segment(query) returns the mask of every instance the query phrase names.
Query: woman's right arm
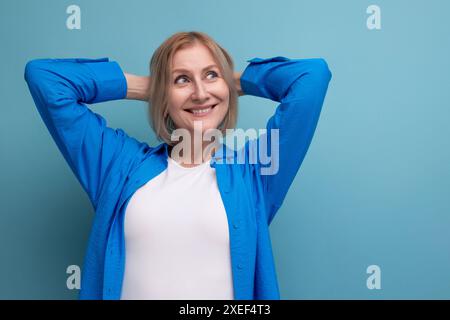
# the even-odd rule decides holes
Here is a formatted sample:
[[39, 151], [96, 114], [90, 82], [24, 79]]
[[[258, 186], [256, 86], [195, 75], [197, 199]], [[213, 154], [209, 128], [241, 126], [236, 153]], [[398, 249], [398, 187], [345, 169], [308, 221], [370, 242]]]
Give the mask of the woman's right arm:
[[146, 101], [150, 100], [149, 94], [151, 82], [151, 76], [140, 76], [129, 73], [123, 73], [126, 79], [127, 85], [127, 90], [126, 99]]
[[107, 126], [104, 118], [90, 109], [85, 105], [114, 100], [125, 99], [128, 91], [126, 78], [119, 64], [106, 58], [93, 59], [79, 58], [67, 59], [37, 59], [29, 61], [26, 65], [24, 75], [31, 94], [39, 113], [51, 135], [68, 164], [87, 193], [95, 209], [106, 177], [111, 174], [115, 174], [112, 164], [136, 153], [144, 144], [129, 136], [121, 129], [113, 129]]

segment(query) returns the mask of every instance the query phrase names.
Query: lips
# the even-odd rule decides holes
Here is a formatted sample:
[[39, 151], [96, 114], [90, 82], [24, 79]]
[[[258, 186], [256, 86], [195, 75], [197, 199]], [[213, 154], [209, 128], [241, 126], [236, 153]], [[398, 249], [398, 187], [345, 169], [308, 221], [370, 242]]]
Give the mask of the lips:
[[192, 107], [193, 108], [184, 109], [184, 111], [188, 112], [194, 115], [195, 116], [204, 116], [210, 113], [217, 105], [218, 104], [214, 104], [212, 105], [208, 105]]

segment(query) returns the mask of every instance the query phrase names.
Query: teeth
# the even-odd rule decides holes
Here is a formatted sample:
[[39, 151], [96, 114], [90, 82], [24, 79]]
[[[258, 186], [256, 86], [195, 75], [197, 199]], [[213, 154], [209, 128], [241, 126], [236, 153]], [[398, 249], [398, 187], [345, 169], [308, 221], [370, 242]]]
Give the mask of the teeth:
[[212, 108], [210, 107], [203, 109], [192, 110], [191, 109], [192, 113], [197, 114], [201, 114], [209, 112], [209, 110]]

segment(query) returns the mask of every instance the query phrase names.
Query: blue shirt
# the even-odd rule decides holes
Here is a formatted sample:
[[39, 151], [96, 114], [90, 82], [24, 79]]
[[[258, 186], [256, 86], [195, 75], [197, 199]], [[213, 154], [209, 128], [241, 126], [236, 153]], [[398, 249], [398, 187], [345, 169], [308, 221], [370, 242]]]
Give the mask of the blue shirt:
[[[126, 98], [127, 83], [120, 65], [106, 57], [96, 59], [78, 58], [56, 59], [33, 59], [26, 64], [24, 76], [38, 111], [56, 144], [88, 196], [95, 210], [95, 214], [82, 269], [80, 299], [120, 299], [125, 264], [124, 213], [129, 200], [135, 191], [167, 168], [168, 145], [164, 142], [154, 147], [135, 139], [122, 130], [108, 127], [104, 118], [90, 109], [85, 105]], [[279, 129], [279, 163], [277, 174], [261, 174], [262, 164], [246, 161], [243, 165], [233, 160], [244, 153], [244, 160], [252, 152], [255, 144], [246, 143], [240, 150], [231, 150], [224, 144], [211, 158], [210, 165], [215, 168], [218, 187], [227, 215], [229, 229], [231, 262], [235, 300], [280, 299], [269, 231], [269, 226], [281, 205], [310, 145], [318, 120], [331, 76], [327, 63], [324, 59], [290, 59], [279, 56], [267, 59], [254, 58], [250, 60], [240, 79], [242, 90], [246, 94], [270, 99], [279, 103], [274, 114], [266, 121], [267, 141], [270, 142], [271, 129]]]

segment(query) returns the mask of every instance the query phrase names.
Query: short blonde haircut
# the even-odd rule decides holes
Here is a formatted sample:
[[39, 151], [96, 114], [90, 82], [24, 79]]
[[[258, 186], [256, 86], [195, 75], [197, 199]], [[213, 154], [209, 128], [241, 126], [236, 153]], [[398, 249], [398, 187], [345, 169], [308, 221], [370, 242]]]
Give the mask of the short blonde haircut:
[[152, 127], [158, 139], [163, 141], [172, 146], [177, 143], [170, 138], [175, 126], [168, 112], [168, 89], [170, 85], [172, 60], [175, 53], [179, 49], [199, 43], [205, 45], [210, 51], [219, 68], [222, 75], [229, 88], [229, 107], [227, 113], [217, 129], [221, 130], [223, 137], [227, 129], [232, 129], [236, 126], [237, 117], [238, 93], [235, 85], [234, 76], [234, 65], [231, 56], [216, 42], [211, 37], [204, 33], [192, 31], [190, 32], [177, 32], [164, 41], [157, 49], [152, 56], [150, 63], [150, 71], [151, 81], [148, 104], [149, 120]]

